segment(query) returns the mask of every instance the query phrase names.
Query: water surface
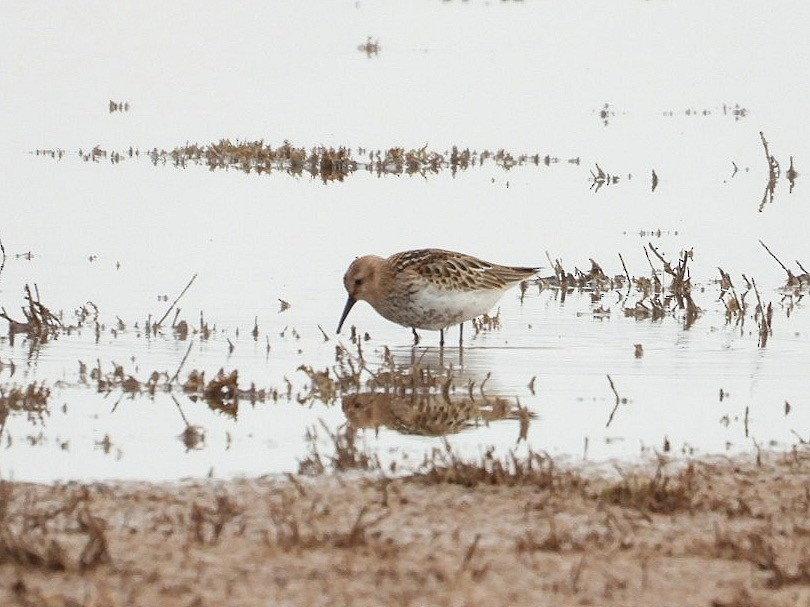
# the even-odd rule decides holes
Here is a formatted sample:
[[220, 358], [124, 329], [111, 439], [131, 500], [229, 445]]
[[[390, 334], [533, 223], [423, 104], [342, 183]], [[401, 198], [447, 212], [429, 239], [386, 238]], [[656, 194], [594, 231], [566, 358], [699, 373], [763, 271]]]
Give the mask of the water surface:
[[[723, 453], [791, 445], [810, 431], [808, 317], [800, 290], [786, 298], [784, 269], [760, 246], [761, 239], [797, 276], [810, 262], [804, 231], [809, 216], [803, 177], [810, 131], [805, 115], [806, 85], [796, 75], [808, 59], [806, 4], [640, 3], [606, 8], [600, 3], [373, 3], [255, 3], [174, 7], [152, 2], [127, 5], [4, 4], [0, 11], [0, 50], [10, 59], [0, 74], [3, 178], [0, 235], [8, 257], [0, 279], [0, 305], [19, 320], [24, 284], [38, 285], [43, 303], [74, 325], [73, 311], [93, 301], [103, 325], [97, 340], [94, 323], [43, 344], [0, 338], [0, 383], [7, 389], [42, 381], [50, 390], [49, 413], [40, 421], [13, 412], [3, 428], [0, 474], [20, 480], [229, 476], [294, 471], [308, 452], [307, 429], [317, 425], [322, 450], [331, 446], [319, 419], [335, 432], [347, 423], [340, 402], [298, 401], [310, 382], [300, 365], [320, 370], [334, 366], [336, 344], [356, 355], [356, 344], [333, 333], [345, 296], [340, 278], [354, 256], [432, 246], [467, 252], [498, 263], [544, 265], [542, 276], [553, 275], [546, 253], [572, 272], [596, 259], [609, 276], [624, 275], [619, 253], [633, 277], [652, 276], [644, 248], [651, 243], [674, 264], [682, 250], [694, 250], [688, 265], [700, 316], [687, 330], [681, 310], [654, 321], [625, 315], [640, 293], [528, 289], [522, 302], [517, 288], [500, 302], [500, 328], [475, 334], [467, 328], [462, 361], [455, 346], [439, 356], [437, 334], [427, 333], [414, 354], [410, 331], [385, 321], [361, 303], [348, 320], [371, 338], [361, 344], [371, 369], [390, 348], [397, 363], [453, 364], [458, 394], [488, 378], [484, 391], [532, 413], [525, 439], [515, 415], [447, 435], [463, 453], [531, 448], [569, 459], [625, 459], [669, 445], [672, 453]], [[449, 154], [452, 147], [559, 159], [510, 167], [492, 161], [463, 170], [389, 175], [358, 169], [339, 181], [278, 170], [268, 174], [151, 162], [145, 152], [222, 140], [347, 148], [357, 160], [396, 147]], [[112, 374], [116, 364], [143, 382], [154, 370], [174, 374], [192, 344], [181, 373], [238, 369], [240, 385], [280, 391], [281, 396], [253, 404], [241, 401], [236, 419], [175, 389], [150, 396], [116, 389], [100, 394], [92, 378], [83, 383], [79, 363]], [[752, 291], [744, 323], [727, 322], [717, 266], [729, 273], [738, 292], [754, 277], [764, 304], [773, 303], [772, 335], [760, 348]], [[362, 444], [384, 460], [416, 460], [444, 440], [382, 426], [359, 431]], [[206, 339], [192, 331], [183, 341], [168, 326], [147, 338], [145, 322], [161, 317], [195, 272], [197, 278], [178, 304], [181, 319], [196, 329], [202, 314], [213, 333]], [[769, 197], [769, 170], [759, 132], [782, 169]], [[128, 156], [121, 162], [82, 160], [94, 147]], [[179, 437], [190, 424], [205, 438], [190, 449]], [[594, 187], [597, 166], [618, 180]], [[785, 175], [792, 155], [799, 174], [792, 189]], [[380, 44], [376, 55], [357, 50], [370, 36]], [[34, 154], [34, 150], [64, 150], [60, 159]], [[616, 400], [607, 375], [623, 400], [607, 427]], [[130, 160], [130, 146], [145, 153]]]

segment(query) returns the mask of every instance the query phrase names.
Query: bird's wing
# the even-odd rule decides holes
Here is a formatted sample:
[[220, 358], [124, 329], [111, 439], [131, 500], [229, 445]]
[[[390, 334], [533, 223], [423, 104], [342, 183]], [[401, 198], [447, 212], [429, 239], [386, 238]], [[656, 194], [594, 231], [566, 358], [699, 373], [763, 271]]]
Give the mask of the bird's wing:
[[388, 259], [398, 273], [413, 273], [418, 277], [439, 288], [470, 291], [485, 289], [504, 289], [510, 285], [530, 277], [536, 273], [537, 269], [533, 268], [503, 266], [487, 262], [469, 255], [438, 249], [421, 249], [397, 253]]

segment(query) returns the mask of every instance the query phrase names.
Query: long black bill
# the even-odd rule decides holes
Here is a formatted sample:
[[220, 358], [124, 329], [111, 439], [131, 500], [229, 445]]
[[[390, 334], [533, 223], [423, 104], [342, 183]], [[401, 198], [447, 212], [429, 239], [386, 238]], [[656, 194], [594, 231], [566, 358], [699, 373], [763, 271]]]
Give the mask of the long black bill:
[[355, 298], [350, 295], [349, 296], [341, 316], [339, 322], [337, 329], [337, 333], [340, 333], [343, 324], [350, 311], [357, 301]]

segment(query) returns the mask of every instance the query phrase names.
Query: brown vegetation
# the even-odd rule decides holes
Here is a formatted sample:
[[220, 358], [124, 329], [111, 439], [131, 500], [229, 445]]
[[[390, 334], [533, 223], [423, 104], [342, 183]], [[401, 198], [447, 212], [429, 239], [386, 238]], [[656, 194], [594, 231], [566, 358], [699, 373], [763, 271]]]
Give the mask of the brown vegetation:
[[272, 478], [223, 482], [199, 481], [168, 485], [133, 483], [45, 486], [3, 482], [0, 486], [0, 604], [28, 606], [279, 604], [414, 605], [594, 605], [630, 607], [647, 605], [789, 607], [810, 606], [810, 494], [805, 483], [810, 473], [810, 453], [805, 446], [784, 454], [762, 454], [760, 461], [717, 459], [678, 464], [660, 461], [653, 471], [642, 467], [616, 474], [560, 467], [544, 454], [500, 459], [489, 453], [480, 461], [465, 461], [445, 450], [413, 475], [394, 479], [381, 474]]
[[[287, 141], [276, 147], [262, 140], [233, 142], [227, 138], [208, 144], [191, 143], [168, 150], [155, 148], [145, 151], [132, 147], [122, 152], [95, 147], [90, 150], [78, 150], [78, 155], [84, 162], [100, 162], [107, 159], [114, 164], [144, 156], [155, 165], [171, 164], [182, 169], [192, 165], [206, 166], [210, 170], [233, 169], [248, 173], [269, 174], [279, 172], [295, 176], [306, 174], [321, 179], [324, 183], [341, 181], [359, 170], [378, 175], [429, 175], [448, 169], [452, 174], [491, 162], [505, 170], [524, 165], [548, 166], [562, 162], [559, 158], [546, 154], [518, 154], [502, 149], [494, 151], [462, 149], [454, 145], [449, 151], [428, 150], [427, 146], [407, 150], [401, 147], [395, 147], [384, 150], [372, 150], [361, 148], [315, 146], [311, 148], [296, 147]], [[35, 150], [35, 155], [61, 160], [66, 154], [65, 150]], [[359, 49], [371, 56], [379, 52], [379, 43], [370, 39]], [[571, 158], [568, 163], [579, 164], [579, 158]]]
[[27, 283], [24, 288], [26, 305], [20, 308], [25, 320], [18, 321], [9, 316], [4, 307], [0, 309], [0, 318], [7, 320], [9, 327], [8, 332], [10, 341], [13, 346], [14, 336], [22, 333], [33, 340], [45, 341], [57, 335], [61, 328], [61, 323], [57, 316], [41, 302], [38, 286], [34, 285], [33, 294], [30, 287]]

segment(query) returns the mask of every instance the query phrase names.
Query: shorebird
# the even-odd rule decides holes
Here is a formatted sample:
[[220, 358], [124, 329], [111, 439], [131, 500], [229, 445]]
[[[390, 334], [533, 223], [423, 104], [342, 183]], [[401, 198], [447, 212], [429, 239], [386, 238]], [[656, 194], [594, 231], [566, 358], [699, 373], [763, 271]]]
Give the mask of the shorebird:
[[453, 325], [460, 324], [459, 345], [461, 346], [463, 323], [490, 311], [506, 290], [536, 274], [539, 268], [505, 266], [487, 262], [469, 255], [440, 249], [420, 249], [397, 253], [387, 258], [370, 255], [357, 258], [352, 262], [343, 278], [348, 297], [337, 328], [338, 334], [348, 314], [357, 301], [365, 300], [384, 318], [412, 329], [416, 344], [420, 340], [415, 329], [440, 330], [440, 346], [444, 346], [444, 330]]

